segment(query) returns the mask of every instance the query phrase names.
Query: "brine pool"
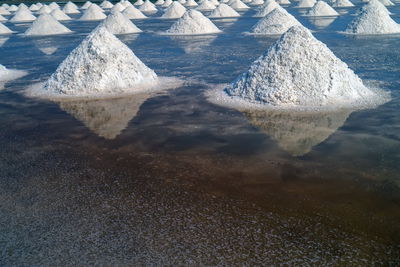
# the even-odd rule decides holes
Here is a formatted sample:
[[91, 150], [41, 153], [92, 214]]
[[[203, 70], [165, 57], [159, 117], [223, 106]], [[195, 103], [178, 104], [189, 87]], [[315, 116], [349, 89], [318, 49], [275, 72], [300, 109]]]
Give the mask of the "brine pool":
[[[239, 111], [210, 104], [203, 93], [216, 85], [229, 82], [242, 72], [278, 38], [244, 35], [256, 22], [250, 10], [237, 20], [213, 20], [224, 32], [218, 35], [182, 37], [162, 36], [155, 33], [167, 29], [174, 21], [151, 18], [133, 22], [146, 33], [118, 36], [139, 58], [159, 75], [181, 78], [186, 83], [179, 88], [163, 93], [105, 100], [55, 102], [26, 97], [22, 92], [28, 85], [46, 80], [69, 53], [96, 26], [97, 22], [64, 22], [75, 34], [55, 37], [26, 38], [19, 35], [1, 36], [0, 64], [30, 72], [26, 77], [5, 84], [0, 94], [0, 266], [117, 265], [207, 265], [398, 266], [400, 262], [400, 65], [399, 36], [355, 37], [338, 34], [351, 20], [356, 9], [343, 9], [345, 14], [336, 19], [309, 19], [299, 16], [300, 9], [287, 8], [292, 13], [367, 83], [391, 92], [392, 100], [376, 109], [319, 114], [304, 114]], [[27, 28], [27, 24], [5, 24], [21, 33]], [[400, 22], [400, 7], [390, 8], [396, 21]]]

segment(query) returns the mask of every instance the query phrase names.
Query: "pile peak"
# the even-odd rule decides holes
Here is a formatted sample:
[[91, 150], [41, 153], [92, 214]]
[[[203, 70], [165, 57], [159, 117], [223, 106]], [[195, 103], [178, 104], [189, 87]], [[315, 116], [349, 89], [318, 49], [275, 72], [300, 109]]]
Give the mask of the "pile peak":
[[43, 14], [39, 16], [25, 32], [24, 34], [27, 35], [34, 36], [53, 35], [71, 33], [71, 30], [70, 30], [55, 19], [52, 15], [48, 14]]
[[322, 16], [339, 16], [339, 13], [334, 10], [331, 6], [324, 1], [318, 0], [315, 4], [305, 15], [306, 16], [315, 16], [313, 17]]
[[110, 2], [106, 0], [104, 1], [100, 4], [101, 9], [102, 8], [107, 9], [111, 9], [113, 6], [114, 5]]
[[51, 13], [52, 9], [48, 6], [47, 5], [43, 5], [39, 10], [37, 13], [39, 14], [43, 14], [47, 13], [47, 14]]
[[209, 10], [213, 10], [217, 7], [209, 1], [207, 0], [203, 0], [200, 4], [196, 9], [198, 10], [202, 10], [206, 11]]
[[130, 7], [125, 8], [125, 10], [121, 13], [129, 19], [141, 19], [148, 18], [142, 12], [133, 6], [128, 6]]
[[194, 1], [196, 0], [187, 0], [185, 4], [183, 5], [186, 7], [195, 7], [199, 5]]
[[60, 21], [67, 20], [71, 20], [71, 17], [70, 17], [63, 12], [63, 11], [58, 8], [55, 8], [50, 14], [56, 19]]
[[80, 20], [88, 21], [91, 20], [102, 20], [106, 18], [106, 16], [102, 11], [97, 8], [99, 7], [94, 5], [96, 4], [93, 4], [89, 6], [84, 13], [79, 19]]
[[45, 84], [44, 89], [52, 95], [89, 97], [91, 96], [114, 95], [124, 93], [133, 93], [155, 85], [158, 81], [157, 75], [150, 69], [124, 44], [104, 27], [100, 26], [93, 30], [82, 42], [78, 47], [74, 49], [60, 65], [55, 72]]
[[268, 35], [273, 35], [282, 34], [286, 32], [290, 27], [297, 25], [301, 25], [299, 21], [285, 10], [285, 9], [279, 6], [269, 13], [256, 24], [251, 30], [251, 34]]
[[10, 13], [6, 8], [2, 7], [0, 7], [0, 15], [11, 15], [11, 11]]
[[87, 9], [93, 4], [89, 1], [88, 1], [84, 3], [81, 7], [82, 10]]
[[156, 12], [158, 11], [156, 7], [153, 3], [150, 2], [150, 0], [145, 0], [145, 1], [139, 8], [140, 11], [144, 12], [148, 12], [153, 13], [151, 12]]
[[333, 2], [332, 5], [334, 7], [352, 7], [355, 5], [349, 0], [337, 0]]
[[34, 21], [36, 18], [31, 12], [29, 9], [21, 9], [23, 10], [18, 10], [10, 20], [10, 22], [27, 22]]
[[270, 1], [266, 1], [259, 9], [254, 16], [255, 17], [264, 17], [275, 9], [281, 6], [277, 3], [277, 2], [273, 0], [268, 0]]
[[250, 8], [250, 7], [245, 4], [240, 0], [233, 0], [229, 2], [229, 4], [233, 9], [238, 10], [246, 10]]
[[217, 8], [213, 10], [209, 16], [211, 18], [223, 18], [238, 17], [241, 15], [228, 5], [223, 3], [221, 3], [221, 4], [217, 6]]
[[114, 34], [123, 34], [134, 33], [138, 33], [142, 32], [140, 29], [127, 18], [122, 14], [119, 12], [112, 12], [114, 13], [110, 13], [107, 17], [101, 24], [103, 26], [110, 32]]
[[186, 8], [181, 4], [177, 1], [174, 1], [165, 11], [161, 18], [164, 18], [173, 19], [182, 17], [185, 12], [186, 12]]
[[314, 6], [316, 2], [316, 0], [301, 0], [296, 7], [299, 8], [310, 8]]
[[76, 5], [71, 2], [68, 2], [63, 8], [63, 12], [67, 14], [79, 14], [80, 12], [76, 6]]

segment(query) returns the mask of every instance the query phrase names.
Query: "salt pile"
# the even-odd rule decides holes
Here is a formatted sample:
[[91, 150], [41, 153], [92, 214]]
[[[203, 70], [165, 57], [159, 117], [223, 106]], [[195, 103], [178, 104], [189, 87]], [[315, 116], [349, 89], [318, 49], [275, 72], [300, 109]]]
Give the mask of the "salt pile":
[[165, 7], [169, 7], [172, 3], [174, 1], [170, 0], [165, 0], [163, 5], [161, 6], [165, 8]]
[[37, 18], [27, 9], [25, 10], [18, 10], [10, 20], [10, 22], [28, 22], [33, 21]]
[[156, 7], [153, 3], [150, 2], [150, 0], [146, 0], [143, 5], [142, 4], [139, 8], [140, 11], [145, 12], [156, 12], [158, 11]]
[[96, 4], [92, 3], [88, 9], [90, 8], [98, 12], [103, 12], [105, 11]]
[[54, 35], [61, 34], [71, 33], [71, 30], [70, 30], [59, 22], [52, 16], [49, 14], [43, 14], [39, 16], [25, 32], [24, 34], [30, 36]]
[[54, 9], [50, 14], [57, 20], [62, 21], [67, 20], [71, 20], [71, 18], [58, 8]]
[[207, 34], [220, 33], [221, 31], [206, 17], [200, 12], [192, 9], [188, 11], [166, 31], [166, 34], [177, 35], [190, 35]]
[[12, 34], [13, 32], [6, 26], [4, 24], [0, 23], [0, 35], [5, 34]]
[[53, 2], [49, 4], [49, 7], [53, 10], [61, 7], [57, 4], [58, 3]]
[[6, 9], [10, 8], [11, 7], [7, 4], [5, 3], [0, 6]]
[[0, 22], [4, 22], [8, 20], [7, 19], [1, 15], [0, 16]]
[[264, 4], [264, 0], [254, 0], [249, 3], [249, 4], [253, 6], [259, 6]]
[[310, 8], [314, 6], [316, 2], [316, 0], [301, 0], [296, 7], [299, 8]]
[[128, 7], [121, 13], [129, 19], [142, 19], [147, 18], [141, 11], [136, 8], [132, 6], [130, 6]]
[[73, 8], [78, 9], [78, 6], [72, 2], [70, 1], [68, 1], [65, 6], [67, 6], [67, 5]]
[[260, 7], [258, 11], [252, 16], [255, 17], [264, 17], [272, 11], [281, 6], [278, 3], [273, 0], [269, 0], [261, 7]]
[[85, 4], [81, 6], [81, 9], [87, 9], [93, 4], [89, 1], [88, 1], [84, 3]]
[[400, 33], [400, 24], [397, 24], [389, 15], [386, 8], [382, 6], [384, 8], [377, 8], [377, 4], [371, 3], [365, 6], [362, 12], [346, 27], [345, 33], [350, 34], [368, 34], [389, 34]]
[[97, 9], [93, 3], [84, 13], [79, 19], [80, 20], [86, 21], [95, 20], [102, 20], [106, 18], [106, 15], [102, 12]]
[[245, 4], [240, 0], [232, 0], [229, 4], [233, 9], [238, 10], [245, 10], [251, 8]]
[[165, 11], [161, 18], [169, 19], [173, 19], [182, 17], [185, 12], [186, 12], [186, 8], [176, 1], [174, 1]]
[[50, 14], [52, 10], [49, 6], [45, 5], [43, 5], [39, 10], [37, 13], [40, 14]]
[[11, 13], [6, 9], [4, 7], [0, 7], [0, 15], [11, 15]]
[[297, 25], [301, 25], [299, 21], [295, 17], [290, 14], [283, 8], [279, 6], [272, 11], [259, 21], [251, 30], [251, 34], [264, 35], [273, 35], [282, 34], [286, 32], [290, 28]]
[[11, 5], [8, 9], [8, 11], [13, 12], [17, 11], [18, 9], [19, 8], [15, 5]]
[[395, 4], [389, 0], [378, 0], [385, 6], [394, 6]]
[[227, 5], [228, 4], [221, 3], [217, 8], [213, 10], [209, 16], [211, 18], [222, 18], [239, 17], [240, 15], [240, 14], [234, 10], [234, 9]]
[[155, 5], [160, 5], [160, 6], [164, 4], [164, 0], [157, 0], [155, 3]]
[[364, 86], [361, 80], [346, 64], [336, 57], [326, 45], [316, 39], [309, 30], [301, 26], [293, 26], [263, 55], [252, 64], [247, 72], [241, 75], [220, 94], [215, 96], [214, 101], [233, 102], [251, 106], [255, 104], [266, 108], [283, 109], [305, 109], [318, 110], [322, 109], [359, 108], [374, 106], [386, 102], [386, 98]]
[[111, 9], [113, 6], [113, 4], [111, 2], [107, 1], [103, 1], [100, 5], [101, 8], [107, 9]]
[[111, 12], [121, 12], [125, 9], [125, 5], [124, 7], [121, 3], [117, 3], [111, 8]]
[[193, 0], [187, 0], [184, 6], [187, 7], [195, 7], [199, 5]]
[[134, 33], [138, 33], [142, 32], [136, 25], [132, 23], [129, 19], [119, 12], [114, 12], [107, 16], [107, 18], [99, 25], [106, 27], [108, 31], [114, 34], [123, 34]]
[[337, 0], [333, 2], [332, 5], [334, 7], [352, 7], [354, 6], [352, 2], [349, 0]]
[[198, 10], [202, 10], [206, 11], [208, 10], [212, 10], [216, 8], [216, 6], [211, 3], [211, 2], [207, 0], [203, 0], [200, 4], [196, 9]]
[[330, 5], [323, 1], [317, 1], [315, 5], [304, 15], [307, 16], [316, 16], [314, 17], [321, 16], [339, 16], [339, 12], [338, 14]]
[[32, 4], [29, 8], [30, 11], [38, 11], [40, 9], [36, 4]]
[[72, 51], [46, 83], [42, 89], [51, 95], [60, 96], [98, 97], [104, 95], [116, 95], [124, 93], [132, 93], [152, 87], [158, 83], [158, 78], [156, 74], [137, 58], [133, 52], [124, 44], [104, 27], [97, 27], [93, 32], [89, 34], [79, 46]]
[[27, 6], [23, 3], [22, 3], [18, 5], [18, 10], [28, 10], [29, 9], [28, 6]]
[[281, 5], [289, 5], [292, 3], [288, 0], [277, 0], [276, 2]]
[[137, 0], [134, 4], [134, 6], [139, 6], [145, 3], [144, 2], [143, 0]]
[[67, 14], [79, 14], [80, 12], [77, 7], [74, 6], [76, 5], [71, 2], [68, 2], [63, 8], [63, 12]]
[[186, 2], [186, 0], [178, 0], [178, 2], [182, 5], [184, 5]]
[[365, 11], [370, 9], [374, 9], [386, 12], [387, 13], [390, 15], [392, 15], [392, 14], [380, 1], [376, 0], [370, 0], [370, 1], [356, 12], [356, 14], [357, 16], [361, 14]]
[[128, 1], [120, 1], [120, 2], [125, 8], [130, 6], [134, 6]]

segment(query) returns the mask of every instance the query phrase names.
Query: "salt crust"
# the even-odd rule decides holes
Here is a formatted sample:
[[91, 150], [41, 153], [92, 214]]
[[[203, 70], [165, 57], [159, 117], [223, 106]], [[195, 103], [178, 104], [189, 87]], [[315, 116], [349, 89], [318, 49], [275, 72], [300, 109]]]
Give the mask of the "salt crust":
[[199, 10], [213, 10], [217, 7], [209, 1], [207, 0], [203, 0], [200, 4], [196, 9]]
[[294, 26], [287, 31], [278, 41], [251, 65], [248, 71], [241, 75], [232, 83], [223, 89], [218, 88], [209, 92], [208, 97], [210, 101], [221, 105], [237, 108], [289, 110], [308, 110], [312, 111], [363, 108], [373, 107], [384, 103], [390, 99], [387, 93], [366, 87], [358, 76], [343, 62], [334, 55], [326, 45], [314, 38], [310, 31], [302, 26]]

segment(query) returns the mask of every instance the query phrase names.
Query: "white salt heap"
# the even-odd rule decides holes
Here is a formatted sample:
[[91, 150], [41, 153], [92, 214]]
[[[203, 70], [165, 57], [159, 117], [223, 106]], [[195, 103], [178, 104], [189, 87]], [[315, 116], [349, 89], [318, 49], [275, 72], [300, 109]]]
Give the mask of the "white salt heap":
[[210, 34], [217, 33], [221, 32], [211, 21], [200, 12], [192, 9], [188, 11], [166, 31], [166, 34], [177, 35], [189, 35]]
[[7, 9], [10, 7], [8, 4], [5, 3], [0, 6], [3, 7]]
[[264, 35], [271, 35], [282, 34], [286, 32], [290, 27], [297, 25], [301, 25], [299, 21], [295, 17], [290, 14], [283, 8], [279, 6], [280, 7], [276, 8], [259, 21], [251, 30], [251, 34]]
[[137, 0], [134, 4], [134, 6], [139, 6], [145, 3], [144, 2], [143, 0]]
[[32, 36], [53, 35], [71, 33], [71, 30], [70, 30], [59, 22], [52, 16], [49, 14], [43, 14], [39, 16], [25, 32], [24, 34], [27, 35]]
[[78, 9], [78, 6], [72, 2], [70, 1], [68, 1], [65, 6], [67, 6], [67, 5], [76, 9]]
[[58, 8], [54, 9], [50, 14], [57, 20], [62, 21], [67, 20], [71, 20], [71, 18]]
[[0, 35], [5, 34], [12, 34], [13, 32], [6, 26], [4, 24], [0, 23]]
[[275, 1], [273, 0], [267, 0], [264, 5], [260, 7], [253, 17], [264, 17], [276, 8], [281, 6]]
[[33, 21], [37, 18], [27, 9], [25, 10], [18, 10], [10, 20], [10, 22], [28, 22]]
[[6, 8], [2, 7], [0, 7], [0, 15], [11, 15], [11, 11], [10, 13]]
[[121, 12], [125, 9], [125, 5], [124, 7], [121, 3], [117, 3], [111, 8], [111, 12]]
[[355, 5], [349, 0], [337, 0], [333, 2], [332, 5], [334, 7], [352, 7]]
[[257, 104], [261, 107], [279, 109], [308, 109], [315, 110], [349, 108], [373, 106], [385, 102], [386, 98], [364, 86], [361, 80], [346, 64], [336, 57], [326, 45], [316, 39], [309, 30], [301, 26], [293, 26], [263, 55], [253, 62], [248, 71], [240, 76], [219, 95], [215, 96], [214, 101], [222, 101], [227, 102], [236, 100], [245, 105]]
[[362, 11], [346, 28], [345, 33], [350, 34], [368, 34], [389, 34], [400, 33], [400, 24], [397, 24], [389, 15], [386, 8], [382, 6], [384, 8], [377, 8], [380, 6], [373, 3], [374, 0], [370, 0], [372, 1], [364, 7]]
[[186, 11], [186, 8], [181, 4], [177, 1], [174, 1], [165, 11], [161, 18], [170, 19], [181, 18]]
[[234, 10], [234, 9], [227, 5], [228, 4], [221, 3], [217, 8], [213, 10], [209, 16], [211, 18], [222, 18], [239, 17], [240, 15], [240, 14]]
[[289, 5], [292, 3], [288, 0], [277, 0], [276, 2], [281, 5]]
[[157, 75], [136, 57], [134, 53], [124, 44], [104, 27], [97, 27], [93, 32], [89, 34], [79, 46], [73, 50], [52, 75], [42, 88], [51, 95], [89, 97], [94, 97], [110, 95], [117, 95], [125, 93], [134, 93], [152, 87], [158, 83]]
[[93, 20], [102, 20], [106, 18], [106, 15], [102, 12], [97, 9], [94, 5], [93, 3], [84, 13], [79, 19], [80, 20], [86, 21]]
[[15, 5], [11, 5], [8, 9], [8, 11], [13, 12], [17, 11], [18, 9], [19, 8]]
[[47, 14], [51, 13], [52, 9], [48, 6], [47, 5], [43, 5], [39, 10], [37, 13], [40, 14]]
[[63, 8], [63, 12], [67, 14], [78, 14], [81, 12], [74, 6], [76, 5], [70, 2], [68, 2]]
[[249, 3], [249, 4], [253, 6], [259, 6], [264, 4], [264, 0], [254, 0]]
[[186, 7], [195, 7], [199, 5], [193, 0], [187, 0], [185, 4], [183, 5]]
[[229, 2], [229, 4], [233, 9], [238, 10], [246, 10], [250, 8], [250, 7], [245, 4], [240, 0], [233, 0]]
[[92, 3], [88, 9], [90, 8], [96, 11], [97, 12], [103, 12], [104, 14], [104, 10], [96, 4], [94, 2], [93, 5]]
[[161, 6], [165, 8], [165, 7], [169, 7], [172, 3], [174, 1], [170, 0], [165, 0], [163, 5]]
[[40, 9], [36, 4], [32, 4], [29, 8], [30, 11], [38, 11]]
[[148, 18], [142, 12], [133, 6], [130, 6], [128, 7], [121, 13], [129, 19], [141, 19]]
[[0, 16], [0, 22], [4, 22], [8, 20], [7, 19], [1, 15]]
[[16, 11], [21, 10], [29, 10], [28, 6], [27, 6], [23, 3], [22, 3], [18, 5], [18, 10]]
[[325, 2], [320, 0], [321, 1], [317, 1], [315, 5], [304, 15], [307, 16], [311, 16], [315, 17], [320, 16], [339, 16], [339, 12], [338, 14], [330, 5]]
[[211, 2], [207, 0], [203, 0], [200, 4], [196, 9], [199, 10], [205, 10], [203, 11], [209, 10], [213, 10], [217, 7], [211, 3]]
[[164, 4], [164, 0], [158, 0], [153, 4], [161, 6], [162, 5]]
[[111, 2], [107, 1], [103, 1], [100, 5], [101, 8], [107, 9], [111, 9], [113, 6], [113, 4]]
[[392, 14], [380, 1], [376, 0], [370, 0], [370, 1], [359, 9], [356, 13], [357, 16], [361, 14], [365, 11], [371, 9], [375, 9], [381, 11], [383, 11], [389, 14], [389, 15], [393, 15]]
[[316, 2], [316, 0], [301, 0], [296, 7], [299, 8], [310, 8], [314, 6]]
[[49, 4], [49, 7], [53, 10], [57, 8], [61, 8], [60, 7], [57, 3], [53, 2]]
[[156, 12], [158, 11], [156, 7], [153, 3], [150, 2], [150, 0], [146, 0], [143, 5], [142, 4], [139, 8], [140, 11], [145, 12]]
[[108, 31], [114, 34], [123, 34], [134, 33], [138, 33], [142, 32], [136, 25], [132, 23], [129, 19], [119, 12], [114, 12], [107, 16], [107, 18], [99, 25], [106, 27]]
[[88, 1], [84, 3], [85, 4], [81, 6], [81, 9], [85, 10], [83, 9], [87, 9], [93, 4], [89, 1]]

